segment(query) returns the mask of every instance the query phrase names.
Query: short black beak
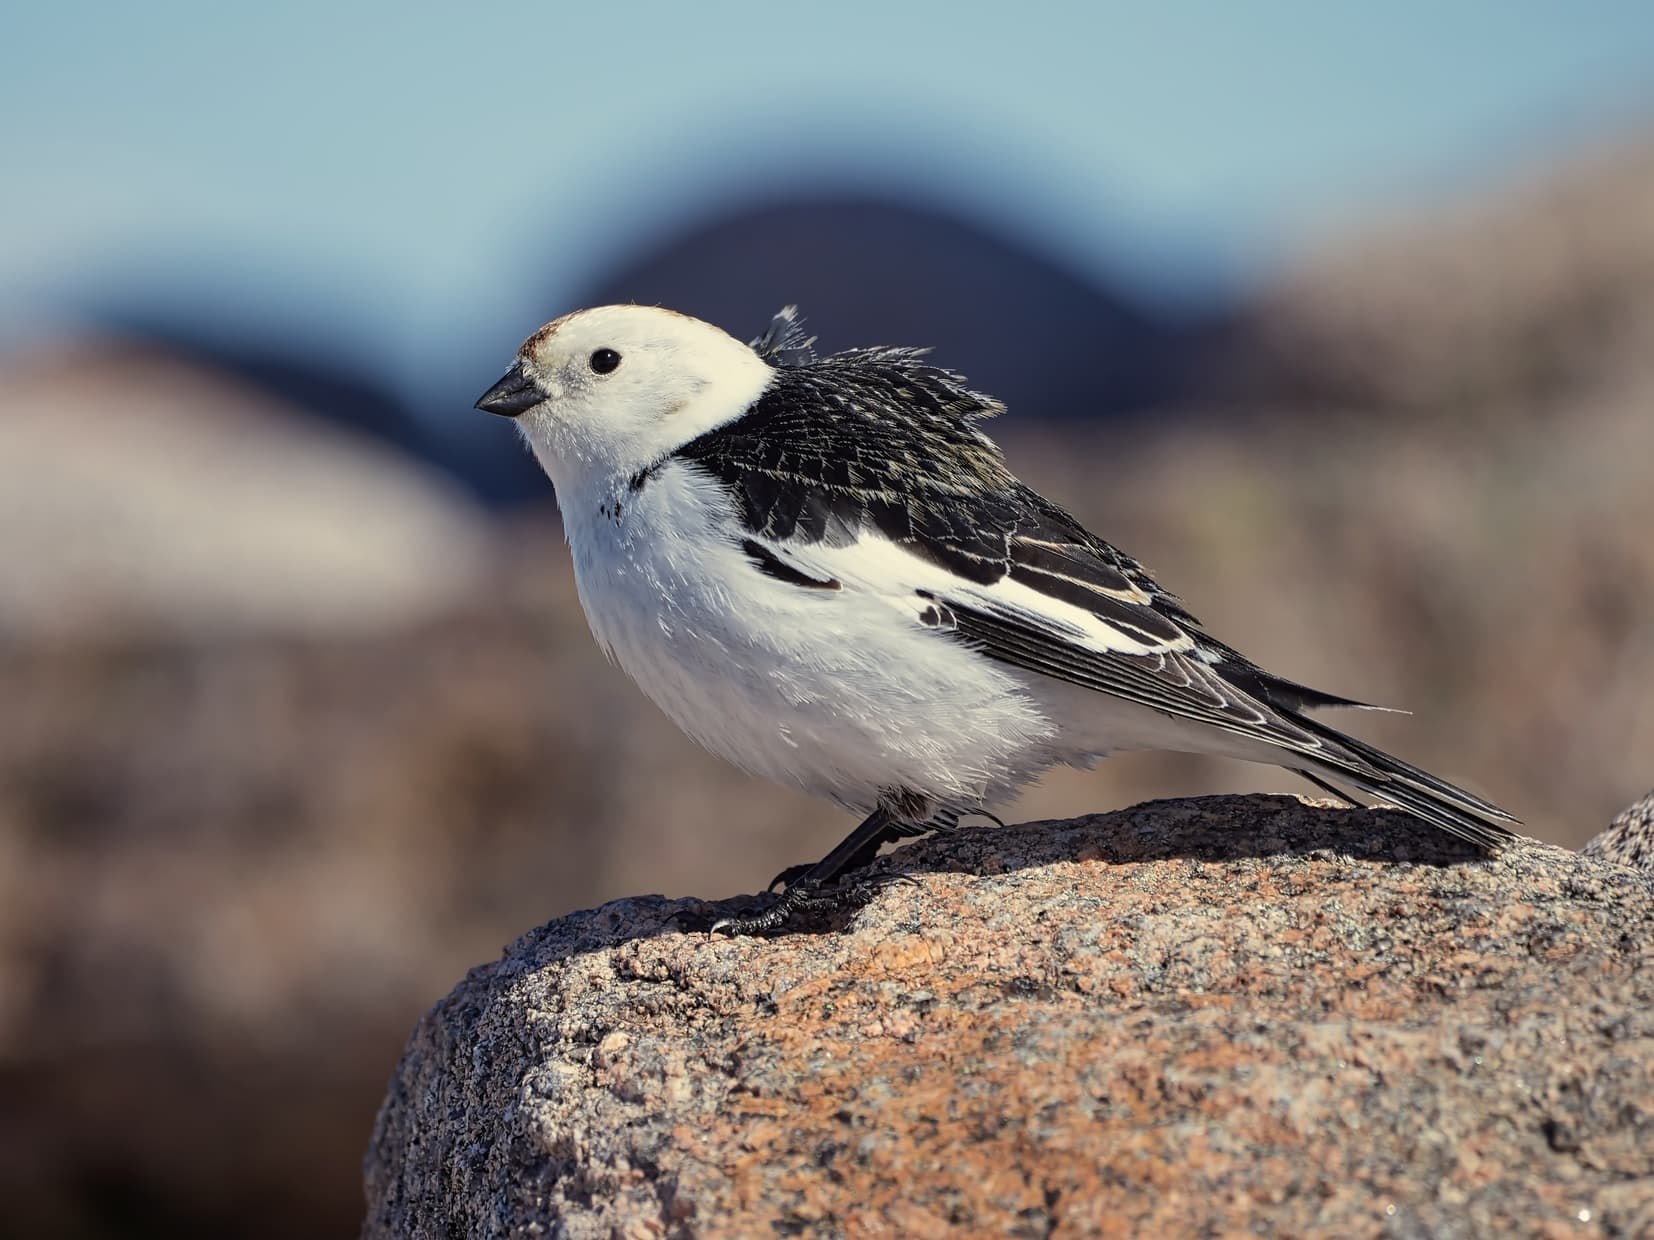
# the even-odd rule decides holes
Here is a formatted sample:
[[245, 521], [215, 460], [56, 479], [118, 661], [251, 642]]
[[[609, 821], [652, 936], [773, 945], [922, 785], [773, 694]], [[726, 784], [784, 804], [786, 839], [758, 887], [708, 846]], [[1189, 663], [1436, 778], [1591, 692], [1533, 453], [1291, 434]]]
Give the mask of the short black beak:
[[515, 417], [545, 400], [547, 395], [525, 373], [520, 360], [476, 402], [475, 408], [504, 416]]

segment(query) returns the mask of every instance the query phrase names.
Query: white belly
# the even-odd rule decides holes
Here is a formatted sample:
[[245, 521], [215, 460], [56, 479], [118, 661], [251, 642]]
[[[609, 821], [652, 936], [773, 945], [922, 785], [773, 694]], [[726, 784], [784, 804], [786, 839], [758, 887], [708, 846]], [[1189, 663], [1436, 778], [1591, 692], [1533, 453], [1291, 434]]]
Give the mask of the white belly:
[[[744, 555], [719, 488], [685, 466], [669, 463], [637, 493], [622, 495], [619, 520], [572, 495], [564, 511], [582, 602], [595, 637], [675, 723], [704, 747], [746, 770], [867, 811], [882, 791], [911, 789], [952, 805], [977, 806], [1003, 799], [1052, 763], [1077, 757], [1053, 751], [1056, 728], [1016, 674], [984, 660], [943, 634], [924, 628], [866, 589], [817, 590], [768, 577]], [[730, 533], [696, 535], [718, 524]]]

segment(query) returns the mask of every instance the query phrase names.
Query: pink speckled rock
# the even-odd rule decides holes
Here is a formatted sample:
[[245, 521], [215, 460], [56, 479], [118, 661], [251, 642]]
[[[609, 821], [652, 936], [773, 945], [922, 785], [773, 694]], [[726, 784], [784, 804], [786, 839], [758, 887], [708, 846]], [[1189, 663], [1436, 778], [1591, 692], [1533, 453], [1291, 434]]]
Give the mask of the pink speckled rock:
[[1586, 855], [1654, 872], [1654, 790], [1619, 814], [1606, 829], [1586, 843], [1580, 850]]
[[955, 1235], [1654, 1236], [1654, 883], [1634, 871], [1531, 843], [1486, 860], [1394, 812], [1339, 810], [1272, 796], [1160, 802], [1080, 820], [961, 832], [908, 846], [884, 861], [916, 875], [840, 925], [771, 939], [730, 940], [681, 931], [676, 917], [710, 911], [693, 901], [627, 900], [565, 918], [523, 937], [497, 963], [477, 969], [418, 1025], [392, 1083], [366, 1160], [368, 1237], [516, 1236]]

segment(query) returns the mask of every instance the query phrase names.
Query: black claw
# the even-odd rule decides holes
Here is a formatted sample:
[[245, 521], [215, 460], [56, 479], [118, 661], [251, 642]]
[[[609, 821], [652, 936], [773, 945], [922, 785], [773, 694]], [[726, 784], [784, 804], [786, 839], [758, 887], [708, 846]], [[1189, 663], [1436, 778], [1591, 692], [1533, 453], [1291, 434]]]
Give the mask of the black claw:
[[708, 933], [723, 933], [731, 936], [762, 934], [784, 927], [798, 913], [834, 912], [862, 908], [887, 887], [900, 883], [916, 883], [909, 875], [897, 873], [865, 875], [849, 883], [823, 888], [791, 886], [764, 912], [744, 917], [720, 918], [712, 924]]
[[[916, 815], [924, 811], [927, 799], [899, 791], [881, 797], [879, 804], [857, 828], [816, 864], [788, 867], [773, 879], [766, 890], [772, 893], [779, 884], [787, 888], [765, 912], [749, 916], [718, 919], [711, 930], [731, 934], [763, 933], [786, 924], [796, 912], [861, 907], [892, 882], [913, 881], [901, 875], [869, 875], [860, 873], [875, 861], [883, 844], [932, 830], [930, 821], [911, 821], [898, 813], [905, 809]], [[950, 823], [956, 819], [946, 812], [941, 816]]]
[[731, 937], [761, 934], [777, 927], [786, 920], [786, 916], [777, 909], [773, 909], [763, 914], [736, 918], [721, 918], [713, 922], [708, 931], [709, 934], [724, 934]]
[[731, 937], [764, 934], [783, 926], [800, 906], [796, 900], [790, 901], [784, 894], [777, 902], [764, 912], [747, 916], [723, 918], [714, 921], [708, 930], [708, 934], [723, 934]]

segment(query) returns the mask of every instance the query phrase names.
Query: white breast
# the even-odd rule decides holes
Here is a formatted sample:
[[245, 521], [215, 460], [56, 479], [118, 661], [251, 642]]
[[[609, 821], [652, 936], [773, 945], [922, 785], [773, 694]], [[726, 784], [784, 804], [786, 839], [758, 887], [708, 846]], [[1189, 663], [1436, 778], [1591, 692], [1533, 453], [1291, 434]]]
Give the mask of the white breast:
[[1056, 729], [1018, 677], [918, 623], [910, 590], [897, 600], [859, 581], [838, 590], [805, 588], [761, 573], [741, 549], [735, 521], [721, 487], [695, 466], [670, 461], [639, 490], [606, 498], [568, 495], [564, 513], [582, 604], [598, 641], [681, 728], [708, 749], [747, 770], [866, 811], [884, 790], [911, 789], [951, 804], [973, 806], [998, 801], [1057, 759], [1050, 748]]

